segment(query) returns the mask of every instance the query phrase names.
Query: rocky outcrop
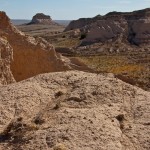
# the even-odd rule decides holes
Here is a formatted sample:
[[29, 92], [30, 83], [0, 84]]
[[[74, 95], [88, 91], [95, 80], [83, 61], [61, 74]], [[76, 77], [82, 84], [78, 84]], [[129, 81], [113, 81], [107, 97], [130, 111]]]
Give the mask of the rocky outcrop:
[[32, 20], [28, 25], [34, 24], [38, 24], [49, 25], [54, 25], [55, 23], [55, 25], [58, 23], [53, 22], [50, 16], [46, 15], [42, 13], [38, 13], [34, 16], [33, 16]]
[[123, 34], [126, 35], [126, 30], [124, 28], [125, 25], [122, 22], [121, 25], [118, 21], [114, 22], [110, 20], [101, 20], [94, 23], [88, 27], [87, 31], [83, 31], [85, 35], [85, 37], [82, 41], [81, 45], [87, 45], [100, 42], [105, 42], [112, 39], [117, 39], [119, 35]]
[[28, 36], [27, 36], [18, 30], [11, 24], [10, 23], [9, 19], [4, 12], [0, 12], [0, 35], [6, 37], [9, 43], [13, 49], [13, 61], [11, 61], [11, 70], [16, 81], [18, 81], [23, 80], [38, 74], [43, 73], [57, 71], [61, 71], [70, 69], [70, 68], [66, 62], [66, 58], [65, 58], [60, 55], [56, 53], [54, 47], [47, 42], [41, 38], [36, 39], [32, 37]]
[[10, 69], [10, 64], [13, 59], [13, 53], [12, 49], [7, 40], [3, 37], [4, 38], [0, 37], [0, 85], [4, 85], [12, 83], [15, 81], [13, 77], [12, 73]]
[[11, 149], [9, 150], [18, 149], [32, 150], [36, 149], [45, 150], [49, 149], [56, 150], [99, 150], [97, 149], [106, 150], [119, 150], [123, 149], [134, 150], [149, 150], [149, 144], [150, 138], [149, 134], [150, 128], [150, 117], [149, 113], [150, 103], [150, 93], [138, 88], [125, 83], [115, 78], [110, 74], [104, 75], [73, 71], [66, 72], [54, 73], [39, 75], [21, 82], [0, 88], [0, 147], [1, 150]]
[[64, 32], [76, 29], [79, 29], [91, 24], [95, 22], [101, 18], [103, 18], [99, 15], [98, 15], [93, 18], [81, 18], [78, 20], [74, 20], [70, 22], [70, 24], [66, 27], [64, 31], [66, 31]]
[[109, 40], [113, 40], [117, 38], [122, 34], [124, 35], [124, 39], [125, 37], [130, 43], [138, 45], [143, 44], [149, 44], [150, 42], [150, 27], [149, 29], [150, 23], [150, 8], [146, 9], [129, 13], [112, 12], [107, 14], [104, 16], [99, 16], [92, 18], [83, 18], [76, 21], [71, 22], [65, 30], [66, 31], [73, 30], [79, 28], [86, 36], [81, 45], [88, 45], [93, 43], [104, 42], [108, 41]]
[[140, 20], [142, 21], [135, 21], [130, 23], [131, 25], [129, 27], [129, 31], [128, 38], [129, 42], [130, 42], [137, 45], [144, 44], [150, 44], [150, 21], [144, 20]]

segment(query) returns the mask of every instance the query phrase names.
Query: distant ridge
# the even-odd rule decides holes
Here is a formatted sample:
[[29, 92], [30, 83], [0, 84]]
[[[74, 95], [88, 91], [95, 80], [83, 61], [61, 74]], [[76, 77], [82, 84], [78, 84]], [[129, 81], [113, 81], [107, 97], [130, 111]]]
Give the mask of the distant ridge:
[[[15, 25], [20, 25], [29, 23], [31, 20], [21, 19], [11, 19], [12, 24]], [[53, 21], [61, 25], [67, 26], [72, 20], [55, 20]]]
[[26, 25], [39, 24], [47, 25], [58, 24], [56, 23], [55, 23], [49, 15], [46, 15], [42, 13], [37, 13], [37, 14], [33, 16], [31, 22], [30, 22]]
[[12, 24], [15, 25], [20, 25], [29, 23], [31, 20], [21, 19], [11, 19]]
[[146, 9], [134, 11], [132, 12], [110, 12], [103, 16], [98, 15], [98, 16], [91, 18], [81, 18], [77, 20], [72, 21], [66, 28], [64, 31], [68, 31], [78, 29], [85, 35], [85, 37], [82, 41], [81, 45], [83, 46], [101, 42], [105, 42], [109, 40], [113, 40], [119, 38], [117, 37], [123, 36], [126, 40], [132, 44], [137, 45], [146, 44], [150, 44], [150, 8], [146, 8]]

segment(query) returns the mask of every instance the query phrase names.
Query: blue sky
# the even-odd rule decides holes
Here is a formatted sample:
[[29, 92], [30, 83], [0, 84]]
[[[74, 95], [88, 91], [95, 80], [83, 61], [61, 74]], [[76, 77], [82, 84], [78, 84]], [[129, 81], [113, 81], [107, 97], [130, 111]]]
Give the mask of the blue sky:
[[34, 15], [38, 12], [41, 12], [51, 16], [53, 20], [54, 19], [62, 19], [67, 20], [77, 19], [83, 17], [91, 17], [95, 16], [99, 14], [103, 15], [111, 11], [131, 11], [150, 7], [150, 0], [0, 0], [0, 11], [5, 11], [10, 18], [13, 19], [31, 19], [33, 15]]

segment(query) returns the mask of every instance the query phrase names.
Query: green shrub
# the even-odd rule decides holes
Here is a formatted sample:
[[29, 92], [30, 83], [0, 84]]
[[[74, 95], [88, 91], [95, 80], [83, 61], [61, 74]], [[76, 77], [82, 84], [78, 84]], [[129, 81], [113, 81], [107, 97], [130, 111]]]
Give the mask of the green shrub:
[[87, 34], [86, 36], [86, 33], [82, 33], [80, 37], [80, 41], [81, 40], [85, 38], [86, 38]]

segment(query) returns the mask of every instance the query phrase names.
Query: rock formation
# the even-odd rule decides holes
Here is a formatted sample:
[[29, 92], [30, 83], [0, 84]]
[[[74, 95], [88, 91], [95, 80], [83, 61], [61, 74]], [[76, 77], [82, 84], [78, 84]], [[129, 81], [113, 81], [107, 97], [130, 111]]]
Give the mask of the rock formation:
[[38, 74], [43, 73], [57, 71], [61, 71], [70, 69], [70, 68], [66, 62], [66, 58], [62, 58], [62, 56], [56, 53], [54, 47], [44, 40], [45, 39], [40, 38], [36, 39], [32, 37], [24, 35], [23, 33], [18, 30], [11, 24], [10, 23], [9, 19], [4, 12], [0, 12], [0, 36], [4, 36], [7, 40], [13, 49], [13, 61], [11, 61], [11, 70], [13, 75], [17, 82], [18, 81], [23, 80]]
[[101, 18], [103, 17], [99, 15], [98, 15], [93, 18], [80, 18], [79, 20], [75, 20], [71, 21], [67, 27], [66, 27], [64, 31], [66, 31], [64, 32], [68, 31], [76, 29], [79, 29], [84, 27], [95, 22]]
[[20, 81], [36, 75], [38, 74], [51, 72], [62, 71], [73, 69], [82, 70], [88, 71], [89, 69], [87, 66], [81, 63], [77, 62], [77, 60], [67, 59], [69, 58], [64, 57], [58, 53], [56, 53], [54, 47], [45, 40], [42, 38], [35, 38], [28, 36], [21, 32], [17, 29], [11, 24], [9, 19], [4, 12], [0, 12], [0, 37], [5, 37], [13, 49], [13, 59], [11, 59], [10, 67], [13, 75], [16, 81]]
[[120, 150], [124, 149], [133, 150], [149, 150], [150, 132], [150, 117], [149, 113], [150, 105], [150, 93], [138, 88], [125, 83], [118, 79], [114, 78], [112, 74], [104, 75], [73, 71], [66, 71], [68, 72], [50, 73], [37, 76], [18, 83], [13, 84], [0, 88], [0, 149], [4, 150], [8, 149], [12, 150], [16, 149], [35, 150], [83, 150]]
[[[0, 98], [0, 150], [57, 150], [120, 150], [124, 149], [133, 150], [149, 150], [150, 132], [150, 117], [149, 113], [150, 107], [150, 93], [126, 83], [114, 77], [114, 74], [98, 74], [75, 71], [65, 71], [74, 68], [80, 68], [80, 63], [76, 60], [72, 59], [70, 60], [63, 57], [55, 52], [54, 47], [41, 38], [36, 39], [23, 34], [10, 24], [9, 19], [4, 12], [0, 12]], [[25, 79], [24, 81], [14, 83], [14, 78], [18, 81]], [[64, 72], [45, 73], [53, 71], [62, 71]]]
[[4, 38], [0, 37], [0, 85], [4, 85], [12, 83], [15, 81], [13, 77], [12, 73], [10, 69], [10, 64], [13, 58], [13, 53], [12, 49], [7, 40], [3, 37]]
[[94, 43], [103, 42], [117, 38], [122, 34], [124, 35], [124, 36], [130, 43], [138, 45], [143, 44], [149, 44], [150, 42], [150, 9], [148, 9], [150, 8], [146, 9], [129, 13], [112, 12], [107, 14], [104, 16], [97, 16], [93, 18], [83, 18], [76, 21], [72, 21], [65, 30], [66, 31], [73, 30], [79, 28], [86, 36], [84, 40], [83, 38], [82, 45], [86, 45]]
[[33, 16], [32, 20], [29, 24], [29, 25], [32, 24], [37, 24], [50, 25], [54, 25], [55, 24], [56, 25], [58, 23], [53, 22], [50, 16], [46, 15], [42, 13], [38, 13], [34, 16]]

